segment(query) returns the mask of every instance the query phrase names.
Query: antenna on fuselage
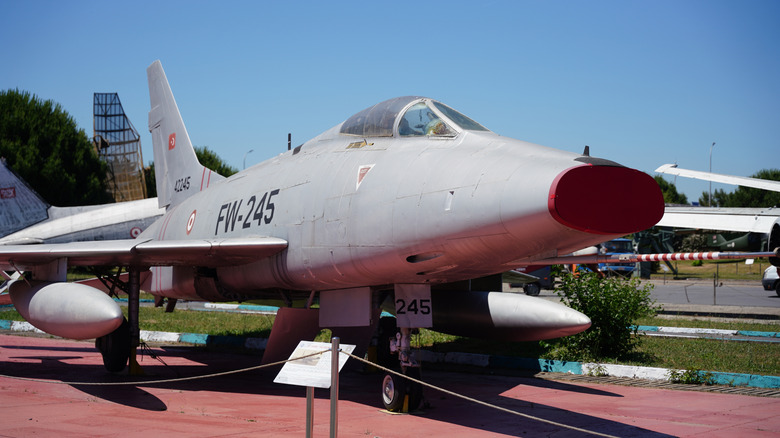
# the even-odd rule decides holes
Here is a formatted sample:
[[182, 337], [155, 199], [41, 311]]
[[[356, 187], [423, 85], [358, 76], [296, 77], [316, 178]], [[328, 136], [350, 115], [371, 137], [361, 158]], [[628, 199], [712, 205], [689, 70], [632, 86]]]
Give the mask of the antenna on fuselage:
[[291, 149], [291, 133], [288, 133], [288, 151], [292, 150]]
[[585, 156], [590, 156], [589, 151], [589, 146], [587, 145], [585, 145], [584, 150], [582, 155]]

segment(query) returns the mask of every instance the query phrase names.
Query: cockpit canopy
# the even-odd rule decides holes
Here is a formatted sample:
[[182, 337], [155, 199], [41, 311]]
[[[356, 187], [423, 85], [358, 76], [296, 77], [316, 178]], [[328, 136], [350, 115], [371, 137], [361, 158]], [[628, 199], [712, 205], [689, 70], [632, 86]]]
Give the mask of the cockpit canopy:
[[427, 136], [454, 137], [462, 130], [489, 131], [483, 126], [455, 110], [437, 101], [417, 96], [407, 96], [392, 99], [382, 102], [366, 109], [354, 115], [342, 124], [340, 133], [365, 137], [392, 137], [395, 131], [399, 137]]

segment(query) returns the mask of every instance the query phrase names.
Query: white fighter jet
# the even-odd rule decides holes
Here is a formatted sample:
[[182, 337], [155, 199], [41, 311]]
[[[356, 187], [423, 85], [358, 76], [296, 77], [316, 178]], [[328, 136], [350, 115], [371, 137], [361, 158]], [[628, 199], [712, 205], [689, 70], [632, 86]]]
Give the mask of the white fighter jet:
[[145, 229], [164, 214], [165, 210], [159, 207], [156, 199], [148, 199], [99, 205], [64, 207], [51, 206], [45, 201], [23, 180], [10, 169], [4, 160], [0, 157], [0, 245], [23, 244], [60, 243], [79, 241], [130, 239], [137, 237]]
[[[516, 341], [548, 339], [577, 333], [590, 327], [590, 318], [565, 306], [520, 294], [501, 293], [500, 273], [653, 226], [663, 215], [663, 198], [652, 177], [604, 159], [557, 150], [497, 135], [441, 102], [422, 97], [399, 97], [371, 106], [302, 145], [226, 179], [200, 166], [159, 60], [147, 69], [151, 101], [148, 125], [153, 137], [159, 204], [167, 213], [134, 240], [0, 247], [0, 268], [31, 271], [31, 279], [13, 282], [10, 293], [17, 308], [28, 321], [47, 332], [69, 338], [96, 338], [108, 369], [123, 370], [138, 344], [138, 290], [173, 299], [232, 301], [280, 297], [290, 303], [303, 298], [306, 308], [280, 308], [263, 360], [285, 356], [302, 339], [312, 339], [321, 326], [331, 328], [346, 342], [367, 345], [383, 306], [394, 312], [399, 333], [393, 342], [401, 369], [408, 375], [419, 375], [418, 365], [408, 346], [412, 328], [429, 327], [443, 332]], [[125, 323], [118, 307], [103, 293], [89, 287], [65, 282], [65, 268], [71, 265], [124, 266], [128, 271], [129, 323]], [[388, 374], [381, 389], [386, 408], [397, 409], [408, 395], [411, 408], [418, 402], [421, 389], [401, 383]], [[598, 189], [608, 185], [617, 195], [606, 199]]]

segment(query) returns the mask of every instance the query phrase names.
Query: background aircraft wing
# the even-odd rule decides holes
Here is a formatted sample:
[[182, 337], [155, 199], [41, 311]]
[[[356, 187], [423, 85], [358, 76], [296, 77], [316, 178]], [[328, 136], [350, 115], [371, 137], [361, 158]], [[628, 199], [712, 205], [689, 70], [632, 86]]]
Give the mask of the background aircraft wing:
[[661, 226], [681, 228], [691, 228], [705, 230], [714, 230], [763, 233], [769, 232], [780, 214], [780, 210], [772, 208], [761, 209], [755, 208], [721, 208], [699, 207], [666, 207], [664, 215], [656, 226]]
[[655, 170], [656, 172], [673, 175], [722, 183], [762, 189], [771, 191], [780, 192], [780, 181], [776, 181], [754, 178], [728, 175], [698, 171], [679, 168], [674, 164], [664, 164]]
[[287, 241], [278, 238], [257, 236], [208, 240], [120, 240], [55, 244], [25, 245], [10, 245], [0, 246], [0, 269], [9, 270], [26, 270], [60, 259], [67, 258], [69, 265], [94, 266], [163, 266], [186, 265], [212, 267], [250, 263], [273, 255], [287, 248]]

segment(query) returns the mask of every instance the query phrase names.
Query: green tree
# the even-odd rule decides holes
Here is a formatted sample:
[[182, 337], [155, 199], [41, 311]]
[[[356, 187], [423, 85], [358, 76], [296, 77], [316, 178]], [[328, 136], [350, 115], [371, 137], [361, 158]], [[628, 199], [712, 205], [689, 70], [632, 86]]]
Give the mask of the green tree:
[[584, 332], [563, 338], [559, 341], [565, 350], [564, 354], [568, 359], [591, 360], [605, 358], [624, 358], [631, 353], [639, 341], [636, 327], [630, 328], [638, 318], [654, 315], [658, 309], [650, 296], [651, 284], [641, 286], [637, 279], [626, 280], [621, 278], [603, 278], [597, 274], [581, 272], [577, 276], [569, 274], [562, 276], [560, 287], [555, 291], [566, 305], [587, 315], [592, 320], [592, 326]]
[[77, 127], [75, 120], [56, 103], [50, 100], [43, 101], [27, 92], [17, 90], [0, 91], [0, 155], [6, 159], [9, 166], [49, 203], [60, 206], [99, 204], [113, 201], [112, 197], [106, 190], [107, 167], [99, 158], [85, 132]]
[[665, 204], [688, 204], [688, 201], [686, 195], [678, 193], [675, 184], [668, 182], [660, 175], [656, 175], [654, 178], [658, 184], [662, 192]]
[[[228, 177], [238, 172], [236, 168], [229, 165], [223, 160], [213, 151], [206, 146], [196, 146], [194, 147], [197, 158], [202, 165], [223, 176]], [[154, 164], [152, 161], [148, 167], [144, 168], [144, 173], [147, 191], [147, 197], [152, 198], [157, 196]]]
[[[709, 203], [709, 192], [703, 192], [699, 200], [700, 204], [704, 206], [735, 207], [758, 208], [774, 207], [780, 205], [780, 192], [776, 192], [772, 191], [749, 187], [740, 186], [732, 192], [726, 192], [721, 189], [715, 190], [712, 195], [712, 204]], [[764, 169], [750, 176], [754, 178], [777, 181], [780, 181], [780, 169]]]

